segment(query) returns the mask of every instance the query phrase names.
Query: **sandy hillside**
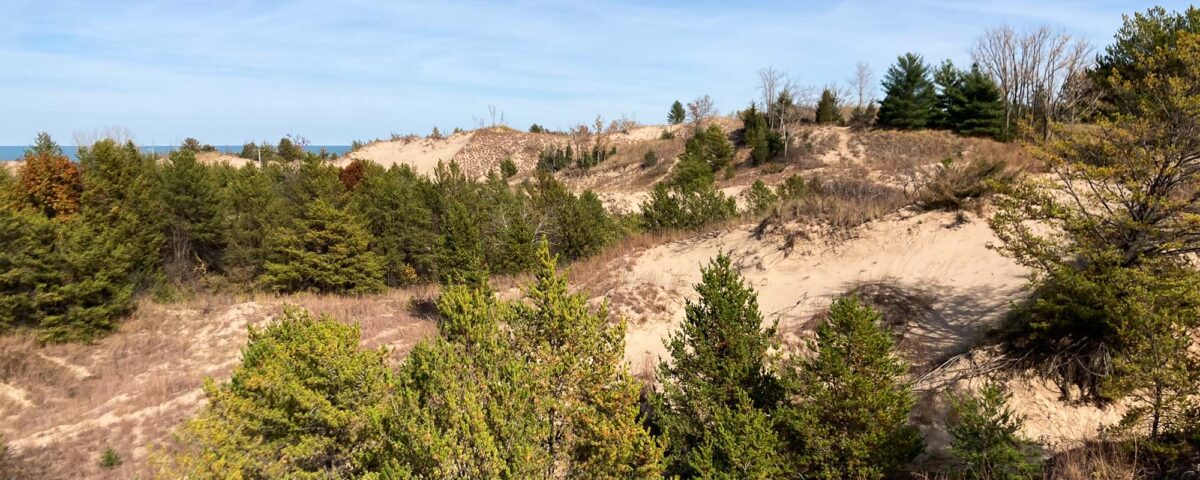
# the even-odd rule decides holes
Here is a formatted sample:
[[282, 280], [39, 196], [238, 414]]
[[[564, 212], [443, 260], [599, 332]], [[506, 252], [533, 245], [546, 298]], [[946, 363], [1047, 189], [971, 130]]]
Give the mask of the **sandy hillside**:
[[6, 169], [9, 173], [16, 174], [20, 169], [23, 166], [24, 162], [19, 160], [13, 160], [11, 161], [0, 161], [0, 168]]
[[[0, 434], [32, 478], [146, 478], [150, 474], [149, 455], [170, 440], [171, 432], [203, 404], [202, 382], [208, 377], [226, 381], [245, 343], [247, 325], [260, 325], [278, 314], [283, 303], [299, 304], [315, 312], [326, 312], [345, 322], [359, 322], [365, 346], [389, 346], [397, 360], [419, 341], [437, 330], [432, 320], [410, 313], [408, 304], [413, 292], [394, 291], [384, 295], [362, 299], [303, 296], [258, 298], [242, 301], [226, 298], [203, 298], [177, 305], [159, 305], [144, 300], [134, 317], [124, 322], [118, 332], [92, 345], [55, 345], [38, 348], [32, 340], [21, 336], [0, 337]], [[107, 448], [114, 448], [125, 462], [114, 471], [105, 471], [96, 465], [100, 455]]]
[[196, 155], [197, 161], [207, 164], [215, 165], [223, 163], [238, 168], [251, 164], [257, 164], [256, 160], [247, 159], [239, 156], [218, 152], [201, 152]]
[[[781, 337], [792, 348], [802, 345], [833, 298], [854, 290], [870, 300], [883, 301], [898, 299], [910, 305], [914, 314], [908, 319], [885, 318], [885, 322], [898, 322], [898, 347], [921, 380], [917, 386], [921, 403], [914, 417], [935, 447], [946, 444], [942, 426], [948, 406], [940, 394], [948, 390], [976, 389], [982, 382], [979, 372], [988, 372], [999, 359], [993, 351], [970, 352], [982, 334], [999, 322], [1012, 304], [1025, 297], [1028, 270], [986, 247], [996, 240], [985, 221], [973, 215], [968, 223], [957, 223], [954, 213], [905, 211], [858, 228], [848, 240], [828, 241], [813, 233], [814, 240], [796, 239], [789, 249], [784, 234], [768, 234], [761, 240], [751, 237], [752, 225], [744, 225], [651, 248], [612, 260], [604, 279], [589, 283], [596, 301], [607, 300], [614, 313], [628, 319], [626, 357], [633, 370], [643, 375], [666, 355], [663, 341], [684, 317], [684, 298], [696, 299], [692, 286], [700, 281], [700, 267], [721, 252], [727, 253], [758, 294], [759, 305], [767, 322], [778, 320]], [[1095, 436], [1102, 425], [1111, 425], [1120, 419], [1121, 409], [1063, 403], [1058, 388], [1047, 380], [1017, 376], [1005, 382], [1014, 395], [1014, 404], [1030, 417], [1024, 433], [1054, 446], [1068, 446]]]

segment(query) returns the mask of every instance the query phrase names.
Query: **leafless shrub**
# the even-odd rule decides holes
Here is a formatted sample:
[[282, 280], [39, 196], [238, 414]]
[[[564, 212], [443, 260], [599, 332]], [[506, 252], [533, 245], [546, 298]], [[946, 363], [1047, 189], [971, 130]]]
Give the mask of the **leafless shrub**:
[[839, 230], [849, 229], [892, 213], [908, 204], [907, 198], [901, 189], [869, 180], [865, 174], [843, 174], [810, 177], [807, 181], [807, 194], [782, 202], [769, 215], [766, 221], [777, 224], [795, 221], [817, 222]]
[[982, 201], [994, 193], [997, 183], [1008, 183], [1014, 180], [1017, 173], [1002, 160], [994, 158], [974, 157], [970, 159], [960, 159], [946, 159], [926, 176], [916, 195], [916, 204], [927, 210], [943, 210], [952, 211], [969, 210], [978, 212]]
[[1146, 472], [1139, 464], [1136, 446], [1132, 447], [1132, 452], [1122, 445], [1111, 442], [1097, 441], [1087, 443], [1081, 446], [1059, 454], [1047, 461], [1045, 478], [1068, 480], [1132, 480], [1145, 477]]

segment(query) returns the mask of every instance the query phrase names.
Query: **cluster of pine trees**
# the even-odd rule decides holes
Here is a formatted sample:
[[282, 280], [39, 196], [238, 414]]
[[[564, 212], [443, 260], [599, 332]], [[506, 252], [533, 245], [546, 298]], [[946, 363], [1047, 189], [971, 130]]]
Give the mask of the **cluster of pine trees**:
[[[189, 478], [355, 477], [360, 478], [824, 478], [895, 479], [923, 449], [922, 437], [906, 420], [915, 399], [904, 379], [907, 366], [894, 354], [891, 334], [881, 326], [879, 314], [850, 296], [836, 300], [808, 348], [812, 355], [777, 356], [779, 341], [774, 325], [765, 326], [754, 294], [723, 254], [703, 269], [696, 300], [687, 302], [685, 321], [666, 343], [671, 357], [658, 368], [659, 389], [647, 389], [628, 372], [624, 359], [624, 322], [611, 322], [604, 307], [590, 307], [584, 294], [572, 293], [544, 242], [539, 250], [536, 279], [521, 301], [498, 301], [486, 286], [450, 286], [440, 295], [438, 336], [419, 344], [396, 369], [387, 366], [388, 351], [362, 349], [357, 328], [292, 307], [264, 329], [252, 329], [241, 362], [228, 382], [206, 384], [206, 408], [179, 430], [180, 447], [167, 468], [171, 475]], [[1005, 407], [1002, 392], [989, 390], [983, 397], [957, 396], [962, 420], [954, 422], [955, 468], [1037, 468], [1026, 443], [1014, 432], [1019, 423]]]
[[1003, 140], [1004, 105], [1000, 90], [992, 79], [975, 64], [968, 70], [961, 70], [948, 60], [934, 70], [919, 55], [911, 52], [899, 57], [896, 64], [889, 68], [883, 80], [883, 86], [886, 95], [879, 105], [877, 124], [882, 127], [902, 129], [915, 129], [930, 128], [950, 130], [963, 135], [986, 136]]
[[4, 224], [0, 245], [7, 254], [0, 261], [0, 329], [33, 328], [44, 341], [84, 340], [114, 328], [120, 318], [134, 309], [134, 295], [148, 290], [167, 295], [176, 287], [257, 288], [278, 292], [369, 293], [416, 282], [483, 283], [489, 273], [516, 273], [536, 266], [536, 242], [544, 240], [567, 260], [590, 255], [620, 234], [621, 227], [590, 191], [578, 196], [547, 174], [513, 186], [497, 172], [482, 180], [468, 178], [455, 164], [441, 165], [431, 179], [402, 166], [388, 169], [356, 160], [344, 168], [335, 167], [320, 155], [305, 153], [287, 141], [261, 165], [253, 163], [240, 168], [198, 162], [193, 148], [181, 149], [162, 159], [142, 153], [134, 145], [105, 140], [79, 150], [79, 163], [72, 163], [44, 133], [25, 156], [25, 165], [14, 177], [0, 177], [0, 223]]

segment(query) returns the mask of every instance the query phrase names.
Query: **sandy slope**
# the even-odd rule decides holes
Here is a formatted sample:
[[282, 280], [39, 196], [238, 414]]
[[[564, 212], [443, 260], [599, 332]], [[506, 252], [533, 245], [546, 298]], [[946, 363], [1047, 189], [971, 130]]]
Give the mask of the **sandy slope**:
[[439, 161], [449, 162], [469, 143], [475, 132], [466, 132], [452, 135], [444, 139], [417, 138], [373, 143], [339, 160], [338, 165], [343, 166], [355, 158], [372, 161], [386, 167], [407, 163], [416, 173], [431, 175]]
[[[260, 325], [279, 313], [282, 303], [297, 303], [313, 311], [329, 313], [346, 322], [359, 322], [365, 346], [389, 346], [397, 360], [421, 339], [433, 334], [436, 328], [431, 320], [412, 315], [407, 305], [412, 292], [393, 291], [383, 295], [364, 298], [342, 298], [301, 295], [237, 300], [227, 297], [205, 297], [179, 305], [158, 305], [145, 300], [134, 317], [123, 323], [119, 331], [91, 345], [55, 345], [38, 347], [31, 339], [16, 335], [0, 337], [0, 433], [20, 463], [29, 468], [29, 478], [147, 478], [150, 471], [149, 455], [170, 445], [171, 432], [205, 402], [201, 387], [206, 376], [225, 381], [239, 359], [249, 325]], [[109, 472], [96, 466], [100, 453], [111, 446], [125, 461], [120, 468]]]

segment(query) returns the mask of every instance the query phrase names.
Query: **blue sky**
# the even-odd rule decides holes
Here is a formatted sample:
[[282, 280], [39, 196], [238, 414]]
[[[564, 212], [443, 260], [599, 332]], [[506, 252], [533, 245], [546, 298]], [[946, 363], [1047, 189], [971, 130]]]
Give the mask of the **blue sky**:
[[[426, 133], [434, 126], [471, 128], [495, 104], [510, 125], [523, 129], [534, 121], [556, 129], [597, 116], [632, 118], [644, 123], [661, 123], [670, 103], [709, 93], [723, 112], [741, 108], [756, 96], [756, 71], [768, 65], [787, 72], [803, 84], [820, 85], [849, 80], [857, 61], [867, 61], [879, 77], [899, 53], [916, 50], [932, 61], [947, 58], [966, 64], [970, 46], [985, 27], [1008, 23], [1018, 27], [1046, 24], [1105, 45], [1121, 22], [1121, 14], [1147, 9], [1144, 2], [1020, 0], [1013, 1], [675, 2], [600, 1], [416, 2], [390, 1], [95, 1], [0, 0], [0, 144], [25, 145], [42, 129], [69, 145], [75, 133], [113, 126], [125, 128], [141, 143], [173, 144], [190, 135], [212, 144], [235, 144], [299, 133], [317, 144], [339, 144], [396, 133]], [[1164, 2], [1168, 9], [1186, 8], [1186, 2]]]

